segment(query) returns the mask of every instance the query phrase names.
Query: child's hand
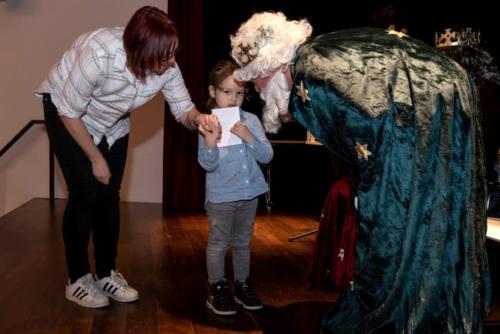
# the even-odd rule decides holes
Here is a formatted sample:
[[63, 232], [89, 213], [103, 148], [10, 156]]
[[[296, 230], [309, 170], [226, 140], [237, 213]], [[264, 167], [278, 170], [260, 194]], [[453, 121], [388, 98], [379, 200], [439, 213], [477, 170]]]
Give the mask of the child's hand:
[[[222, 132], [221, 126], [219, 120], [217, 116], [212, 114], [199, 114], [196, 119], [196, 120], [198, 124], [198, 130], [201, 125], [206, 131], [212, 131], [212, 129], [216, 129], [218, 134], [218, 139], [220, 139]], [[202, 131], [199, 132], [203, 133]]]
[[248, 128], [243, 122], [239, 121], [234, 124], [234, 125], [230, 130], [230, 132], [234, 134], [243, 140], [248, 144], [252, 142], [254, 137]]
[[198, 125], [198, 131], [204, 136], [205, 140], [205, 145], [210, 148], [212, 148], [216, 146], [217, 142], [220, 138], [219, 131], [217, 127], [211, 127], [207, 125], [200, 125], [202, 124]]

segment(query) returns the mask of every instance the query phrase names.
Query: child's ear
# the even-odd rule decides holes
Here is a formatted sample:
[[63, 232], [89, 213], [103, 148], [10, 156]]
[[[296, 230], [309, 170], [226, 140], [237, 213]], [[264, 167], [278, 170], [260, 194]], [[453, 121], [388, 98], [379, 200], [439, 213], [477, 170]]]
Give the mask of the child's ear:
[[213, 98], [215, 98], [215, 87], [213, 85], [209, 85], [208, 89], [210, 97]]

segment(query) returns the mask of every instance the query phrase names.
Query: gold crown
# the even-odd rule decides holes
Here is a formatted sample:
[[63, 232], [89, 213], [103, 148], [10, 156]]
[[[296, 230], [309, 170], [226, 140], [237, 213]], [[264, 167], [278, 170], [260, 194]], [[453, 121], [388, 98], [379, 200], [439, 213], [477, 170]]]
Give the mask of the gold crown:
[[480, 31], [474, 31], [471, 27], [467, 27], [463, 29], [446, 28], [443, 33], [442, 31], [439, 35], [437, 31], [435, 34], [435, 47], [437, 48], [453, 46], [462, 46], [467, 45], [471, 46], [480, 44]]
[[262, 26], [257, 29], [260, 33], [255, 42], [247, 44], [239, 43], [236, 48], [232, 51], [231, 55], [233, 59], [237, 62], [240, 67], [244, 67], [258, 56], [260, 49], [267, 45], [273, 38], [273, 30], [269, 27], [264, 27]]

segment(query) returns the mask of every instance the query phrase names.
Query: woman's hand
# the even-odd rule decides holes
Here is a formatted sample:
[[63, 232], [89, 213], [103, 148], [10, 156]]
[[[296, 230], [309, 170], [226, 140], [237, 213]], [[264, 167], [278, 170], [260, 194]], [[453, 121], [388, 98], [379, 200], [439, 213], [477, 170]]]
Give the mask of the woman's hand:
[[250, 144], [253, 140], [253, 135], [248, 128], [243, 122], [239, 121], [237, 121], [230, 130], [230, 132], [234, 134], [243, 140], [248, 144]]
[[92, 165], [92, 170], [93, 174], [99, 182], [104, 183], [102, 184], [108, 185], [110, 181], [111, 177], [111, 175], [109, 167], [105, 159], [103, 157], [102, 159], [98, 159], [94, 161], [91, 161]]
[[67, 130], [83, 151], [90, 161], [92, 165], [92, 171], [97, 180], [103, 184], [108, 185], [110, 181], [111, 175], [109, 167], [104, 157], [93, 141], [87, 129], [80, 118], [70, 118], [63, 116], [60, 117]]

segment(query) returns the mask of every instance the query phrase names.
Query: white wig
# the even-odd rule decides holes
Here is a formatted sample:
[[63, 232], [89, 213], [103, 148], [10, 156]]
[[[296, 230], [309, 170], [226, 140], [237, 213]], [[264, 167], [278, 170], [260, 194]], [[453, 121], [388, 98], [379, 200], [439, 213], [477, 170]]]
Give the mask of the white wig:
[[273, 70], [283, 65], [289, 64], [294, 57], [297, 49], [312, 33], [312, 28], [308, 21], [304, 19], [299, 21], [288, 21], [285, 15], [280, 12], [263, 12], [254, 14], [249, 20], [242, 24], [236, 33], [230, 37], [232, 50], [231, 55], [241, 68], [234, 72], [234, 76], [239, 80], [248, 81], [258, 77], [265, 77]]

